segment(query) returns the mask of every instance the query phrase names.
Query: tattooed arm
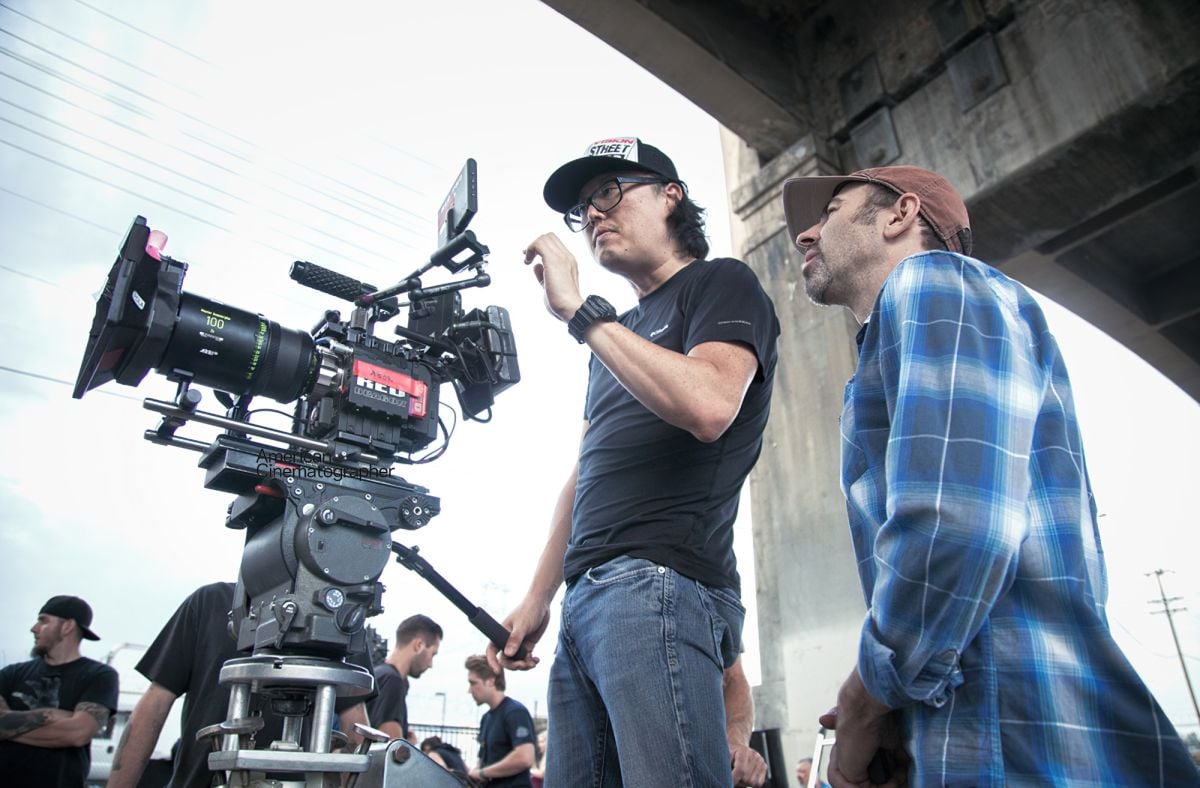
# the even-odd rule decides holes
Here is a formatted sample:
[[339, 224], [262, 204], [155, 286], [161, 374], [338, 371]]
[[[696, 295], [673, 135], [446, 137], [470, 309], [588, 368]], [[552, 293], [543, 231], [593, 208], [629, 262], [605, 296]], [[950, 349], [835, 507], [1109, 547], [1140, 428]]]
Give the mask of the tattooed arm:
[[11, 715], [47, 715], [44, 722], [32, 728], [26, 727], [18, 734], [8, 737], [17, 742], [33, 746], [53, 748], [58, 747], [85, 747], [95, 735], [107, 724], [110, 714], [109, 710], [103, 705], [91, 702], [79, 702], [73, 712], [59, 709], [37, 709], [26, 712], [7, 712], [0, 719], [0, 729], [5, 728], [5, 723]]
[[107, 784], [109, 788], [132, 788], [137, 785], [150, 758], [169, 712], [176, 699], [176, 695], [157, 683], [152, 683], [135, 707], [124, 729], [119, 746], [114, 757], [111, 773]]
[[21, 736], [41, 728], [53, 721], [65, 719], [71, 715], [65, 710], [46, 708], [42, 708], [25, 711], [15, 711], [10, 708], [4, 698], [0, 696], [0, 741], [19, 740]]

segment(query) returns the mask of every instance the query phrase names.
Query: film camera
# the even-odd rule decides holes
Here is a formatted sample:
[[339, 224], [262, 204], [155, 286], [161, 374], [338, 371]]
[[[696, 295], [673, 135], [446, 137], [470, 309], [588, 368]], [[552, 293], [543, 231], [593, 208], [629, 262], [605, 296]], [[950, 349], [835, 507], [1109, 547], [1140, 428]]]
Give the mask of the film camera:
[[[178, 384], [174, 401], [147, 399], [143, 405], [163, 417], [146, 439], [200, 452], [206, 488], [234, 494], [225, 525], [247, 532], [230, 624], [243, 657], [225, 663], [220, 682], [231, 687], [227, 721], [200, 732], [214, 741], [209, 767], [226, 773], [230, 785], [252, 785], [266, 774], [302, 775], [305, 785], [321, 785], [345, 772], [379, 785], [436, 785], [447, 776], [426, 771], [426, 761], [407, 744], [364, 728], [365, 744], [354, 754], [331, 753], [338, 734], [331, 730], [335, 697], [369, 694], [374, 682], [369, 672], [344, 660], [356, 638], [362, 639], [366, 618], [382, 611], [381, 574], [392, 554], [454, 602], [486, 636], [502, 647], [509, 634], [482, 609], [474, 606], [412, 549], [392, 540], [393, 530], [420, 528], [439, 512], [440, 502], [428, 490], [393, 473], [393, 466], [435, 460], [452, 436], [440, 415], [442, 386], [452, 386], [465, 419], [488, 420], [495, 395], [521, 379], [508, 311], [495, 305], [463, 311], [461, 291], [491, 284], [485, 269], [488, 250], [467, 227], [477, 209], [476, 164], [469, 159], [439, 210], [439, 247], [423, 267], [383, 290], [311, 263], [295, 261], [289, 274], [296, 282], [352, 304], [349, 317], [330, 309], [311, 332], [288, 328], [263, 316], [182, 290], [187, 264], [163, 254], [166, 237], [138, 216], [128, 231], [101, 293], [74, 392], [76, 398], [110, 381], [136, 387], [152, 369]], [[250, 693], [265, 694], [285, 720], [283, 740], [264, 750], [245, 747], [263, 721], [248, 716]], [[255, 396], [294, 404], [290, 431], [250, 422]], [[207, 443], [175, 434], [191, 420], [224, 429]], [[436, 266], [465, 277], [425, 288], [420, 278]], [[407, 308], [407, 325], [395, 327], [395, 341], [376, 336], [375, 330]], [[198, 385], [212, 388], [225, 413], [201, 411]], [[311, 717], [307, 742], [301, 742], [303, 723]]]

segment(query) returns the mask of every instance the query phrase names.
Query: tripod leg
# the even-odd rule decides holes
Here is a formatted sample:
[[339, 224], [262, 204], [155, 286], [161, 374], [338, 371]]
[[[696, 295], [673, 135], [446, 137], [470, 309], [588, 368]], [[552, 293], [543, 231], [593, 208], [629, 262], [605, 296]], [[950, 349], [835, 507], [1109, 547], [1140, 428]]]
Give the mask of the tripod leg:
[[[231, 687], [230, 692], [227, 720], [238, 720], [246, 718], [249, 712], [249, 701], [250, 697], [249, 686], [245, 684], [236, 684]], [[221, 748], [228, 751], [236, 751], [240, 748], [239, 734], [228, 734], [223, 737]]]
[[313, 718], [313, 722], [309, 742], [309, 751], [316, 753], [329, 753], [332, 727], [332, 719], [335, 711], [336, 689], [332, 684], [325, 684], [317, 687]]

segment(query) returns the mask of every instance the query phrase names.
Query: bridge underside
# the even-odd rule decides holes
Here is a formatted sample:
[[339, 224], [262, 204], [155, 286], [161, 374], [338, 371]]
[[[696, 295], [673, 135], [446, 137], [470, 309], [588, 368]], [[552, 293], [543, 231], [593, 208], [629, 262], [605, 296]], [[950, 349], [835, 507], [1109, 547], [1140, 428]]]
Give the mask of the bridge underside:
[[766, 164], [811, 135], [824, 170], [840, 172], [890, 161], [920, 164], [947, 174], [968, 198], [979, 256], [1075, 311], [1133, 350], [1191, 395], [1200, 398], [1200, 201], [1200, 7], [1188, 2], [1132, 2], [957, 0], [922, 4], [769, 0], [616, 0], [602, 4], [568, 0], [547, 0], [556, 9], [627, 55], [714, 116]]

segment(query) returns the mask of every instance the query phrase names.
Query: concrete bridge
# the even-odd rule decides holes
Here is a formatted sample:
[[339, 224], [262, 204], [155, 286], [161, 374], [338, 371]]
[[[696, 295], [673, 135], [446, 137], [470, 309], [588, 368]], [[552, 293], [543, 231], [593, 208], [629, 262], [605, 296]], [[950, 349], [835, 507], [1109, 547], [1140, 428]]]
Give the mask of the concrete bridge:
[[[1200, 4], [1187, 0], [937, 0], [911, 3], [859, 0], [544, 0], [552, 7], [620, 50], [722, 122], [736, 252], [762, 275], [775, 300], [784, 328], [777, 396], [765, 452], [752, 479], [763, 683], [756, 698], [759, 726], [782, 728], [788, 753], [804, 752], [812, 743], [817, 719], [850, 669], [863, 610], [837, 479], [838, 435], [842, 387], [853, 368], [854, 321], [842, 310], [818, 309], [808, 304], [778, 198], [785, 177], [838, 173], [895, 162], [922, 165], [948, 176], [968, 200], [978, 256], [1079, 314], [1135, 352], [1193, 397], [1200, 399]], [[816, 554], [823, 573], [800, 572]]]

